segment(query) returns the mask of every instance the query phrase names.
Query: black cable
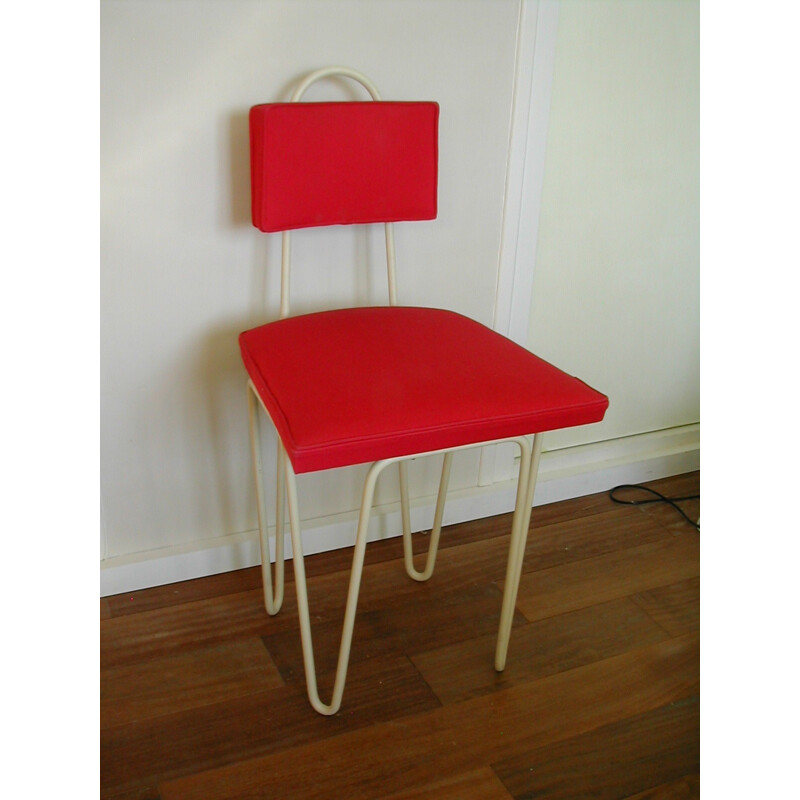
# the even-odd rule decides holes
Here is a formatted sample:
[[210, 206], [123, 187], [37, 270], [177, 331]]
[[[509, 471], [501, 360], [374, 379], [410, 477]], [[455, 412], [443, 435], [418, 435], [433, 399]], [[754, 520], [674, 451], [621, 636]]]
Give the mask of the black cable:
[[[650, 488], [640, 485], [623, 484], [615, 487], [610, 490], [609, 495], [610, 499], [616, 503], [636, 506], [654, 503], [664, 502], [670, 505], [678, 511], [684, 518], [688, 522], [699, 531], [700, 527], [699, 523], [692, 520], [687, 515], [676, 503], [688, 500], [699, 499], [700, 494], [681, 497], [669, 498]], [[633, 500], [622, 500], [614, 496], [615, 492], [625, 489], [643, 491], [648, 492], [656, 496], [655, 499]]]

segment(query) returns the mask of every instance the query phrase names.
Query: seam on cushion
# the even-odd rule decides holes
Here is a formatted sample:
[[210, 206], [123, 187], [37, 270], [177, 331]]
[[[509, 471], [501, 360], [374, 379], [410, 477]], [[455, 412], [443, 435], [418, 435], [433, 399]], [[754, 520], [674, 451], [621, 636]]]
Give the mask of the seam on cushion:
[[[273, 402], [270, 405], [274, 406], [274, 411], [269, 411], [271, 418], [273, 412], [278, 415], [283, 427], [287, 433], [290, 440], [286, 445], [296, 452], [300, 450], [297, 444], [295, 435], [282, 408], [264, 375], [248, 352], [248, 359], [252, 365], [253, 370], [258, 377], [261, 386], [257, 385], [256, 387], [263, 402], [262, 386]], [[276, 428], [280, 428], [277, 422], [274, 418], [272, 421]], [[250, 374], [250, 368], [246, 369]]]
[[269, 233], [274, 233], [291, 230], [301, 230], [309, 228], [355, 225], [375, 225], [399, 222], [432, 221], [436, 219], [436, 209], [433, 217], [423, 216], [425, 217], [383, 217], [376, 219], [371, 219], [344, 221], [317, 223], [310, 223], [306, 222], [285, 224], [278, 228], [259, 228], [262, 232]]
[[[378, 444], [403, 436], [422, 435], [452, 431], [463, 427], [495, 424], [506, 424], [525, 420], [531, 414], [517, 414], [511, 415], [451, 424], [426, 427], [416, 427], [410, 430], [407, 429], [385, 434], [329, 440], [312, 445], [295, 445], [295, 452], [303, 454], [323, 449], [331, 449], [339, 446], [343, 447], [370, 442]], [[560, 407], [557, 411], [571, 411], [591, 408], [598, 403], [583, 403]]]

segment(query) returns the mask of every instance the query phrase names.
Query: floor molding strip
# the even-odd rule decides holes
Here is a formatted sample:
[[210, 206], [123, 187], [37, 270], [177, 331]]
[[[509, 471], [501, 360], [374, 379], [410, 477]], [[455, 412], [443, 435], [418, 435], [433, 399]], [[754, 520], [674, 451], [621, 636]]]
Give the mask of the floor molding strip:
[[[621, 483], [640, 483], [698, 470], [700, 466], [700, 425], [696, 424], [543, 453], [533, 505], [542, 505], [607, 490]], [[260, 563], [257, 531], [253, 530], [195, 544], [101, 560], [101, 596], [107, 596], [255, 566]], [[515, 496], [515, 481], [504, 482], [451, 492], [444, 514], [444, 526], [513, 511]], [[357, 512], [304, 521], [304, 543], [307, 555], [352, 546]], [[374, 509], [369, 541], [401, 536], [399, 504], [393, 503]], [[435, 495], [412, 502], [412, 531], [430, 528], [435, 502]], [[287, 527], [285, 546], [286, 557], [291, 559], [291, 545]]]

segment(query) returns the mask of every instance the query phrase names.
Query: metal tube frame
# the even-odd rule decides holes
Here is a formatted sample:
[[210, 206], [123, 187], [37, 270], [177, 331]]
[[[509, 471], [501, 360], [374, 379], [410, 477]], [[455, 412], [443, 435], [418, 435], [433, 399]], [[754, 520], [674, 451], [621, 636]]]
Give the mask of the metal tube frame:
[[442, 471], [428, 549], [423, 571], [418, 571], [414, 566], [411, 533], [407, 472], [407, 461], [400, 461], [398, 465], [399, 471], [400, 495], [404, 559], [406, 573], [413, 579], [420, 582], [427, 581], [433, 573], [442, 525], [445, 501], [448, 488], [453, 452], [449, 451], [444, 454]]
[[258, 418], [258, 404], [262, 404], [252, 383], [248, 381], [247, 394], [252, 463], [256, 487], [257, 510], [261, 559], [262, 580], [265, 608], [270, 615], [276, 615], [282, 606], [284, 595], [284, 499], [285, 490], [284, 462], [287, 458], [283, 446], [278, 447], [277, 469], [275, 564], [275, 582], [274, 591], [270, 562], [269, 537], [263, 487], [263, 475], [260, 432]]
[[[440, 535], [453, 452], [504, 442], [516, 443], [520, 451], [520, 466], [495, 657], [495, 669], [502, 672], [505, 667], [512, 623], [528, 532], [535, 485], [542, 445], [542, 434], [533, 435], [533, 445], [526, 436], [470, 444], [447, 450], [437, 450], [376, 461], [370, 466], [363, 488], [338, 659], [331, 701], [327, 704], [322, 701], [318, 691], [302, 543], [296, 475], [278, 435], [278, 489], [276, 515], [276, 589], [273, 597], [271, 571], [263, 497], [257, 413], [259, 406], [269, 415], [252, 384], [248, 382], [251, 439], [258, 503], [265, 605], [269, 614], [274, 615], [280, 608], [283, 596], [283, 496], [285, 491], [288, 510], [301, 638], [308, 696], [312, 707], [322, 715], [333, 715], [340, 709], [345, 685], [375, 487], [379, 476], [386, 467], [397, 463], [400, 471], [404, 558], [405, 570], [413, 580], [424, 581], [432, 576]], [[407, 484], [406, 463], [410, 458], [445, 454], [430, 543], [424, 571], [417, 571], [413, 564]]]

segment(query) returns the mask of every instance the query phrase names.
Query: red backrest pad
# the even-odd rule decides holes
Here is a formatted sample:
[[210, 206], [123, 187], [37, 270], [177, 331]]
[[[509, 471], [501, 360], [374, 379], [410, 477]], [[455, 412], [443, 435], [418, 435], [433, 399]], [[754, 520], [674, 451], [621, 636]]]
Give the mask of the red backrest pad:
[[257, 105], [250, 112], [252, 223], [262, 231], [270, 232], [315, 226], [434, 219], [437, 213], [438, 103], [429, 102], [368, 102], [285, 103]]

